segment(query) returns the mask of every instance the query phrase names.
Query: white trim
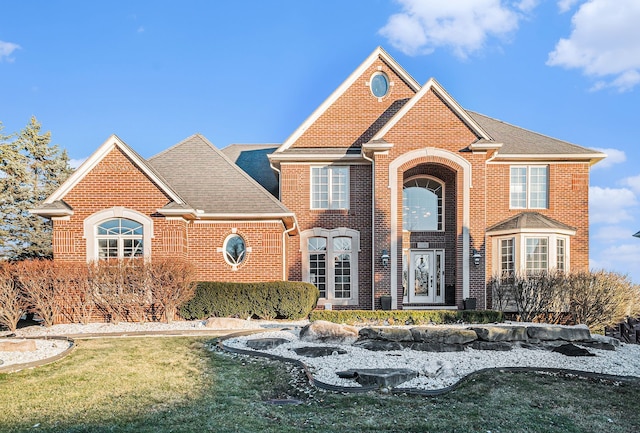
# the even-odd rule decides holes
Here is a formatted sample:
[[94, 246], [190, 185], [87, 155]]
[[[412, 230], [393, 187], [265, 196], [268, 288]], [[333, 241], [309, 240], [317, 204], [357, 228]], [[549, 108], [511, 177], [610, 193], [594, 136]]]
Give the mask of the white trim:
[[[350, 165], [342, 164], [325, 164], [323, 165], [311, 165], [309, 171], [309, 183], [310, 187], [309, 196], [309, 210], [349, 210], [351, 206], [351, 197], [350, 190], [351, 174]], [[313, 171], [314, 168], [326, 168], [328, 172], [327, 175], [327, 184], [328, 194], [327, 207], [313, 207], [313, 200], [314, 192]], [[332, 207], [333, 201], [333, 168], [338, 168], [346, 167], [347, 171], [346, 190], [346, 203], [347, 207]]]
[[137, 165], [142, 172], [147, 176], [166, 194], [175, 202], [179, 204], [184, 204], [184, 202], [174, 190], [170, 187], [149, 168], [146, 161], [115, 135], [112, 135], [55, 191], [43, 202], [49, 204], [64, 198], [68, 192], [72, 189], [115, 148], [119, 148], [124, 153]]
[[459, 166], [463, 176], [462, 195], [463, 206], [462, 219], [462, 252], [458, 252], [458, 256], [462, 255], [462, 261], [463, 299], [468, 298], [470, 293], [469, 284], [469, 273], [470, 241], [469, 231], [470, 221], [470, 188], [472, 188], [472, 167], [470, 162], [455, 153], [446, 150], [433, 147], [427, 147], [406, 153], [398, 157], [389, 164], [389, 186], [391, 194], [391, 208], [390, 212], [391, 222], [391, 283], [392, 309], [397, 309], [398, 259], [397, 255], [398, 249], [398, 211], [397, 207], [398, 199], [398, 170], [400, 166], [413, 160], [425, 157], [439, 157], [451, 161]]
[[[360, 246], [360, 232], [356, 230], [343, 227], [330, 230], [317, 227], [300, 232], [300, 249], [302, 256], [302, 279], [310, 283], [309, 255], [307, 242], [309, 238], [316, 237], [322, 237], [327, 239], [326, 262], [326, 286], [327, 298], [321, 298], [318, 302], [319, 306], [326, 304], [339, 305], [359, 305], [358, 274], [358, 267], [361, 249]], [[332, 240], [337, 237], [348, 237], [352, 239], [351, 284], [351, 294], [350, 298], [337, 298], [333, 297], [334, 289], [333, 255], [333, 249]]]
[[501, 264], [502, 254], [500, 246], [501, 241], [507, 239], [514, 239], [514, 270], [517, 272], [526, 273], [526, 240], [534, 238], [544, 238], [548, 240], [547, 249], [547, 270], [557, 269], [557, 240], [562, 238], [565, 242], [565, 266], [564, 273], [570, 273], [571, 253], [571, 235], [564, 232], [548, 229], [545, 231], [531, 230], [515, 232], [511, 232], [499, 235], [491, 235], [492, 239], [491, 244], [494, 252], [492, 262], [492, 270], [494, 275], [501, 272]]
[[403, 118], [428, 91], [432, 90], [445, 101], [449, 108], [469, 126], [475, 134], [481, 138], [488, 140], [492, 140], [489, 134], [458, 104], [434, 78], [430, 78], [417, 94], [412, 97], [369, 141], [373, 141], [381, 139], [396, 125], [399, 120]]
[[[432, 180], [436, 182], [440, 185], [442, 191], [441, 204], [441, 215], [437, 215], [437, 219], [442, 218], [442, 228], [438, 230], [415, 230], [415, 232], [433, 232], [442, 233], [446, 231], [446, 223], [445, 225], [446, 217], [446, 208], [445, 204], [446, 194], [446, 185], [443, 180], [431, 175], [416, 174], [416, 175], [410, 177], [403, 182], [403, 193], [404, 191], [404, 185], [405, 183], [415, 179], [428, 179]], [[404, 230], [404, 222], [403, 220], [403, 231], [413, 232], [410, 230]]]
[[134, 210], [122, 207], [113, 207], [95, 213], [86, 218], [83, 222], [84, 235], [83, 236], [86, 240], [86, 259], [88, 263], [99, 259], [96, 240], [96, 226], [100, 223], [106, 220], [116, 218], [123, 218], [135, 221], [143, 225], [143, 256], [146, 260], [151, 257], [151, 240], [154, 236], [153, 227], [153, 220], [148, 216]]
[[564, 162], [561, 160], [582, 161], [587, 162], [592, 165], [606, 158], [608, 156], [602, 153], [584, 154], [508, 154], [500, 153], [495, 163], [498, 163], [502, 161], [542, 161], [555, 160], [559, 163]]
[[390, 67], [410, 88], [416, 92], [420, 89], [420, 85], [381, 47], [377, 47], [358, 68], [352, 72], [349, 76], [320, 106], [294, 131], [276, 151], [275, 153], [281, 152], [291, 147], [314, 122], [338, 99], [351, 87], [374, 62], [380, 59]]

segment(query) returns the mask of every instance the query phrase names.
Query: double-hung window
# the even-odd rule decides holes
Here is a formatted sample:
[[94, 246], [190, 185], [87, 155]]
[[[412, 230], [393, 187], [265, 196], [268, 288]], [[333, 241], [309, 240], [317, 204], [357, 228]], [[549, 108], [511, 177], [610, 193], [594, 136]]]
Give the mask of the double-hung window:
[[534, 275], [549, 271], [556, 270], [564, 272], [568, 270], [569, 262], [569, 235], [551, 233], [538, 235], [521, 233], [513, 236], [497, 238], [495, 245], [500, 255], [496, 258], [497, 274], [504, 278], [510, 278], [521, 272], [530, 275]]
[[349, 166], [323, 166], [321, 167], [311, 167], [311, 209], [349, 209]]
[[548, 166], [512, 166], [510, 169], [510, 207], [513, 209], [543, 209], [548, 208]]

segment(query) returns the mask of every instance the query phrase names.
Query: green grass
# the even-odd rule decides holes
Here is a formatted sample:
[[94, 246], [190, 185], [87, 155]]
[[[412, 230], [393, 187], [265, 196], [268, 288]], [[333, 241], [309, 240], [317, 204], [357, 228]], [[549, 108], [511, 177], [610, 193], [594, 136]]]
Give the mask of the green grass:
[[[72, 354], [59, 362], [32, 370], [0, 375], [0, 432], [290, 432], [307, 431], [330, 432], [565, 432], [640, 432], [640, 417], [636, 387], [528, 373], [492, 373], [478, 376], [451, 393], [437, 397], [370, 394], [333, 394], [308, 387], [299, 370], [281, 363], [208, 351], [211, 341], [201, 338], [83, 339]], [[269, 404], [269, 399], [294, 398], [303, 404], [281, 406]]]

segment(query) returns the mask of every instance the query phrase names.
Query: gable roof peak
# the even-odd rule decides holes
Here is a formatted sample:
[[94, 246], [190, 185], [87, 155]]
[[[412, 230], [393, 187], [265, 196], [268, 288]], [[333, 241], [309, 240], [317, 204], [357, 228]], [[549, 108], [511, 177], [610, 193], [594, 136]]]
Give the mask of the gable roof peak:
[[375, 62], [380, 58], [415, 92], [420, 91], [420, 84], [391, 56], [379, 45], [373, 51], [347, 78], [313, 113], [290, 135], [276, 151], [275, 153], [283, 152], [293, 145], [298, 139], [335, 101], [339, 99], [354, 82]]

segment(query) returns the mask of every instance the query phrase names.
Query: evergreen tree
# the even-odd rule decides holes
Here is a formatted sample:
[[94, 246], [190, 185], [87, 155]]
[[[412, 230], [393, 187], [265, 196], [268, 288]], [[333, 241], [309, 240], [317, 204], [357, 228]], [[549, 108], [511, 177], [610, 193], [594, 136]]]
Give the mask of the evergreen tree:
[[66, 151], [61, 151], [58, 146], [50, 144], [51, 136], [50, 132], [42, 133], [40, 124], [34, 116], [26, 126], [18, 135], [0, 136], [0, 157], [2, 161], [0, 168], [0, 252], [7, 258], [16, 260], [30, 258], [52, 258], [52, 246], [51, 242], [52, 226], [51, 221], [29, 213], [29, 209], [33, 209], [41, 203], [68, 177], [71, 172]]

